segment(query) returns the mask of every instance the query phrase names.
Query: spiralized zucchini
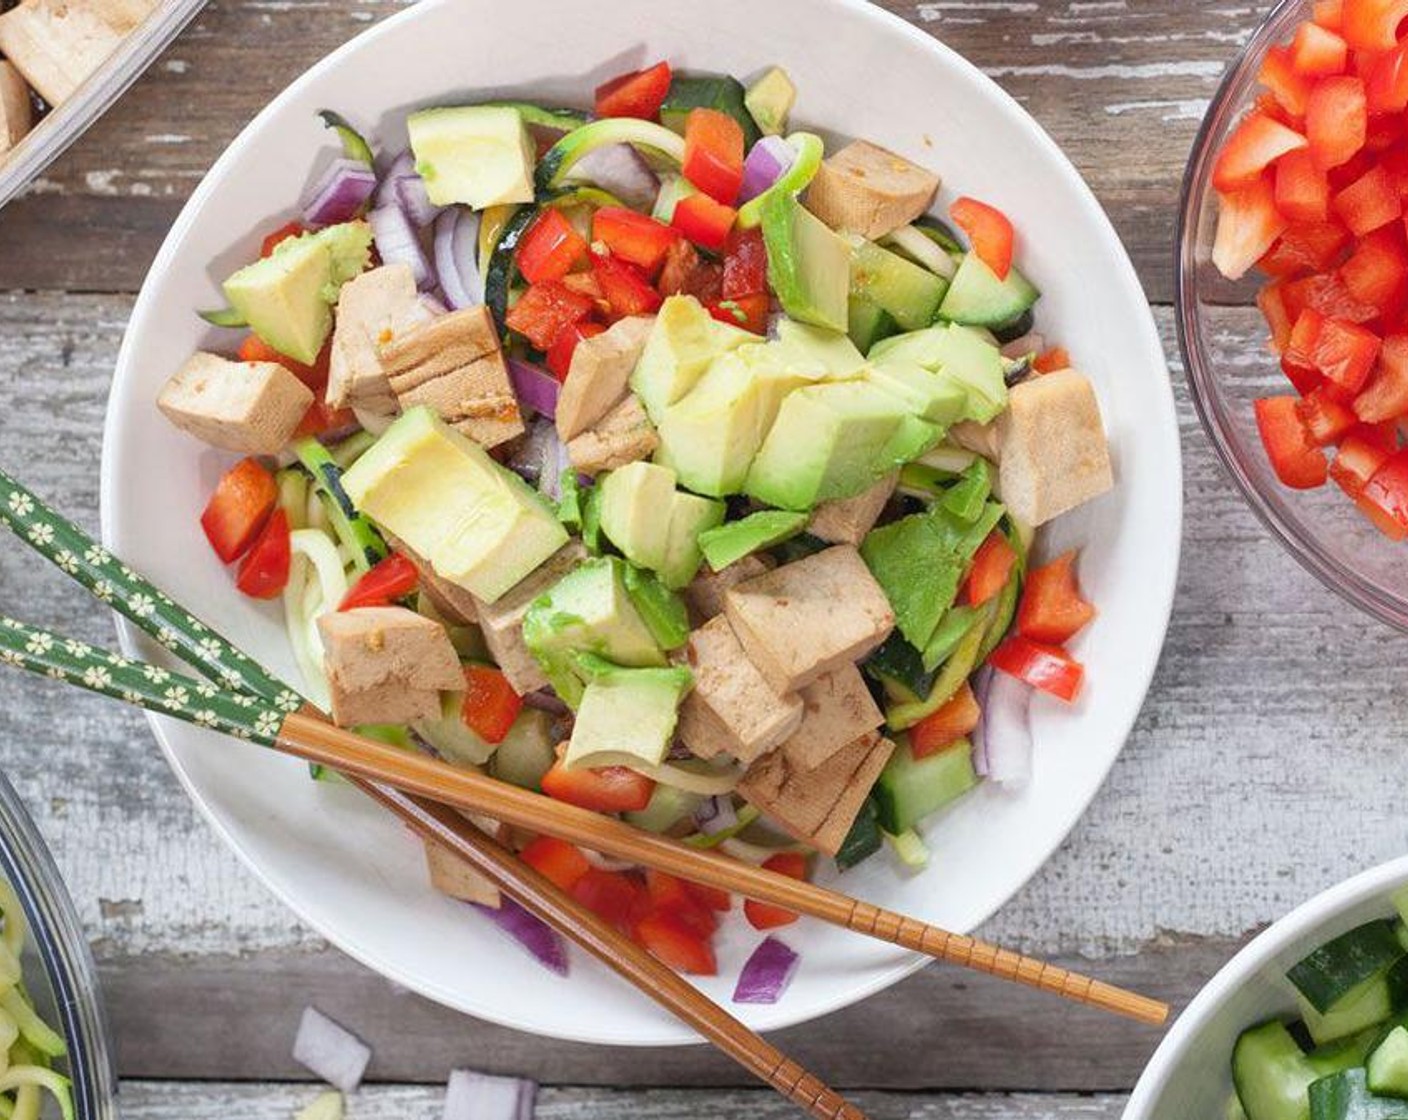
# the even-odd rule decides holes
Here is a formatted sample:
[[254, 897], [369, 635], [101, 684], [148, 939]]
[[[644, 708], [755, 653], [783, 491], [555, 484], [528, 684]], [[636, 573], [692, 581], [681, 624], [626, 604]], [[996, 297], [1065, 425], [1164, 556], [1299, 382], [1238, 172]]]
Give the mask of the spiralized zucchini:
[[23, 986], [19, 963], [27, 933], [27, 923], [18, 897], [10, 885], [0, 879], [0, 919], [4, 923], [0, 935], [0, 1120], [39, 1120], [44, 1091], [53, 1095], [65, 1120], [73, 1120], [74, 1109], [70, 1080], [51, 1067], [54, 1060], [67, 1055], [65, 1040], [40, 1018]]
[[320, 615], [336, 608], [346, 595], [349, 586], [345, 560], [336, 542], [325, 530], [310, 528], [293, 532], [290, 537], [292, 558], [289, 581], [283, 593], [285, 624], [305, 686], [304, 692], [312, 702], [326, 710], [331, 705], [330, 690], [323, 663], [323, 646], [316, 622]]

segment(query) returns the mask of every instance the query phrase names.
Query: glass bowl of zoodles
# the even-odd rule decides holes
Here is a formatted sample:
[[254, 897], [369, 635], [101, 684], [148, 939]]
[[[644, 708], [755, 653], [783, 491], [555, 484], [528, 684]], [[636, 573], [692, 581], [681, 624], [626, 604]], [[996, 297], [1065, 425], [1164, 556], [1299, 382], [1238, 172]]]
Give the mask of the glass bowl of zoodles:
[[[1019, 785], [1031, 777], [1030, 691], [1076, 702], [1085, 671], [1066, 646], [1097, 613], [1081, 592], [1075, 551], [1037, 564], [1030, 552], [1042, 527], [1114, 486], [1097, 395], [1041, 316], [1011, 217], [966, 195], [937, 213], [938, 174], [867, 140], [831, 145], [789, 120], [798, 91], [780, 66], [743, 81], [657, 63], [600, 85], [589, 111], [517, 100], [447, 105], [409, 113], [406, 151], [375, 151], [353, 122], [328, 109], [328, 138], [295, 223], [271, 222], [259, 256], [224, 277], [225, 306], [201, 313], [228, 333], [173, 372], [156, 404], [179, 429], [233, 455], [201, 518], [206, 537], [244, 595], [279, 602], [308, 697], [346, 726], [799, 878], [827, 858], [846, 868], [879, 856], [902, 872], [925, 864], [924, 824], [984, 781]], [[714, 938], [731, 899], [543, 837], [509, 835], [524, 859], [684, 973], [715, 975]], [[429, 853], [431, 879], [558, 963], [553, 940], [471, 872]], [[736, 999], [775, 1002], [797, 962], [773, 937], [744, 970]], [[783, 928], [796, 916], [748, 902], [742, 916], [758, 932]]]
[[116, 1080], [95, 966], [78, 916], [51, 855], [11, 784], [0, 774], [0, 1115], [16, 1120], [62, 1117], [66, 1120], [109, 1120], [116, 1117]]

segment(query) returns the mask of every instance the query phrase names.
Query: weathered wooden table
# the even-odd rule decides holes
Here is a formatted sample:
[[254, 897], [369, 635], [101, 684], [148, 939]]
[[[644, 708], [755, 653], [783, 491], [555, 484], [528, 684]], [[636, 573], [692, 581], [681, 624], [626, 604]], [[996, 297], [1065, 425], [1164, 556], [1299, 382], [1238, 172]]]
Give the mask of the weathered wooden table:
[[[970, 57], [1020, 99], [1062, 145], [1107, 206], [1137, 263], [1169, 350], [1185, 439], [1187, 513], [1182, 579], [1166, 653], [1142, 717], [1106, 787], [1059, 855], [984, 931], [994, 938], [1184, 1003], [1252, 932], [1316, 890], [1405, 850], [1403, 638], [1356, 615], [1294, 564], [1253, 519], [1213, 458], [1184, 396], [1170, 319], [1171, 234], [1184, 156], [1219, 75], [1262, 11], [1222, 0], [889, 0], [889, 6]], [[288, 1116], [310, 1094], [288, 1053], [300, 1010], [312, 1000], [361, 1031], [376, 1048], [370, 1084], [352, 1105], [354, 1118], [438, 1118], [441, 1082], [456, 1064], [526, 1074], [545, 1082], [542, 1117], [792, 1116], [790, 1109], [703, 1048], [645, 1053], [554, 1043], [464, 1019], [389, 985], [324, 944], [258, 885], [191, 810], [138, 715], [11, 674], [0, 676], [0, 759], [38, 817], [77, 899], [100, 962], [122, 1071], [125, 1114], [134, 1120]], [[109, 377], [133, 296], [164, 233], [205, 168], [266, 100], [327, 51], [402, 5], [395, 0], [217, 0], [110, 114], [0, 218], [0, 458], [96, 532], [100, 435]], [[786, 1049], [855, 1095], [878, 1118], [1115, 1117], [1159, 1034], [937, 966], [864, 1004], [779, 1037]], [[0, 548], [0, 596], [34, 618], [96, 641], [112, 641], [112, 623], [18, 548]], [[1232, 313], [1228, 328], [1257, 336], [1254, 314]]]

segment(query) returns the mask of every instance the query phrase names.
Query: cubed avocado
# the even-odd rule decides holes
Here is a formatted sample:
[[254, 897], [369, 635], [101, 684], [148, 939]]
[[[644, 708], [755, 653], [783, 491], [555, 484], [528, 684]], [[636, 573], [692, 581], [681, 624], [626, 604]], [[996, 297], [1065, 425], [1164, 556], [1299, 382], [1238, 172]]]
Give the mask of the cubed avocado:
[[635, 607], [658, 645], [665, 651], [672, 651], [684, 645], [689, 636], [689, 622], [685, 601], [655, 576], [627, 563], [624, 574], [625, 586]]
[[892, 317], [867, 297], [851, 296], [848, 309], [848, 336], [858, 349], [867, 353], [880, 341], [893, 335], [898, 329]]
[[787, 314], [794, 319], [839, 332], [848, 330], [848, 305], [850, 282], [850, 247], [846, 240], [803, 207], [795, 196], [785, 191], [769, 192], [762, 207], [762, 226], [768, 260], [768, 277], [772, 287]]
[[948, 286], [944, 278], [872, 242], [856, 237], [852, 241], [849, 281], [851, 298], [864, 298], [888, 312], [902, 330], [918, 330], [933, 323]]
[[569, 769], [620, 766], [659, 766], [671, 747], [680, 703], [694, 681], [691, 672], [683, 666], [665, 668], [606, 668], [595, 674], [585, 687], [563, 764]]
[[757, 336], [714, 319], [694, 296], [681, 295], [668, 297], [661, 307], [630, 381], [631, 387], [641, 401], [652, 421], [659, 425], [666, 409], [687, 394], [718, 355], [750, 342], [757, 343]]
[[683, 492], [676, 492], [671, 506], [666, 557], [658, 572], [661, 582], [667, 587], [678, 590], [688, 586], [693, 580], [704, 558], [697, 539], [704, 532], [722, 523], [727, 512], [723, 502]]
[[[331, 287], [325, 294], [330, 303], [336, 303], [342, 286], [366, 270], [370, 266], [373, 237], [370, 225], [361, 219], [326, 227], [296, 240], [312, 239], [323, 243], [330, 254], [331, 268]], [[297, 242], [292, 239], [280, 243], [274, 252], [285, 251]]]
[[784, 317], [777, 324], [777, 345], [787, 353], [789, 362], [794, 359], [800, 363], [813, 363], [824, 372], [824, 380], [848, 380], [862, 375], [866, 364], [865, 358], [846, 334], [800, 322]]
[[769, 505], [796, 511], [808, 510], [823, 501], [852, 497], [862, 491], [897, 465], [887, 456], [904, 420], [914, 420], [904, 403], [864, 382], [814, 384], [788, 394], [764, 443], [753, 462], [746, 481], [745, 493]]
[[495, 601], [567, 543], [568, 535], [545, 500], [511, 471], [495, 462], [480, 446], [444, 423], [435, 413], [424, 407], [410, 410], [394, 422], [342, 477], [342, 485], [356, 507], [427, 560], [439, 576], [466, 589], [485, 602]]
[[536, 152], [534, 142], [518, 110], [505, 106], [468, 106], [426, 109], [412, 114], [406, 119], [410, 144], [430, 201], [437, 206], [463, 204], [477, 210], [495, 205], [532, 202], [534, 198], [533, 178]]
[[886, 339], [876, 344], [868, 355], [872, 363], [878, 365], [909, 362], [956, 379], [968, 393], [968, 401], [961, 418], [986, 424], [1006, 409], [1008, 396], [1003, 374], [1003, 365], [1000, 350], [979, 331], [954, 324], [935, 326]]
[[797, 89], [785, 70], [779, 66], [772, 66], [748, 88], [744, 97], [744, 103], [763, 134], [770, 135], [781, 135], [786, 131], [789, 115], [796, 101]]
[[700, 535], [699, 543], [710, 566], [716, 572], [757, 551], [774, 546], [802, 531], [809, 519], [808, 513], [790, 511], [766, 510], [754, 513], [740, 520], [719, 526]]
[[676, 476], [672, 470], [647, 461], [636, 461], [609, 473], [599, 481], [601, 492], [601, 530], [630, 562], [657, 571], [664, 563], [668, 542], [669, 512], [675, 495]]
[[576, 655], [584, 653], [595, 654], [615, 664], [633, 667], [664, 666], [666, 657], [632, 600], [624, 580], [626, 564], [617, 557], [592, 559], [568, 574], [529, 607], [522, 626], [525, 644], [543, 669], [559, 696], [573, 708], [580, 702], [583, 684], [577, 672]]
[[753, 459], [764, 440], [788, 391], [807, 383], [807, 379], [789, 370], [778, 348], [764, 343], [755, 343], [724, 354], [715, 359], [693, 390], [666, 412], [658, 430], [661, 443], [656, 459], [674, 469], [682, 486], [701, 494], [718, 497], [741, 491]]
[[867, 371], [868, 381], [908, 404], [917, 416], [932, 423], [948, 427], [963, 417], [970, 396], [963, 385], [955, 378], [931, 371], [913, 362], [899, 360], [886, 362], [878, 362]]

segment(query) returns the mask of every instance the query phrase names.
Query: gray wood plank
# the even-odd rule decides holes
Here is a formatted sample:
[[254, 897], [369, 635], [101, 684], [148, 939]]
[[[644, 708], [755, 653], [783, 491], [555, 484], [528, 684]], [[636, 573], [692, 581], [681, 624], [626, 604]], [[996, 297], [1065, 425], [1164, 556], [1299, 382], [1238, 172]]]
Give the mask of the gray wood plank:
[[[762, 1091], [645, 1090], [626, 1093], [604, 1089], [572, 1087], [542, 1090], [538, 1097], [536, 1120], [616, 1120], [626, 1114], [637, 1120], [694, 1120], [706, 1116], [746, 1116], [762, 1120], [789, 1120], [799, 1114], [777, 1095]], [[317, 1095], [318, 1089], [301, 1085], [257, 1083], [196, 1083], [132, 1081], [121, 1086], [123, 1114], [128, 1120], [225, 1120], [233, 1113], [247, 1120], [286, 1120]], [[876, 1120], [1113, 1120], [1121, 1113], [1123, 1096], [995, 1095], [931, 1096], [863, 1092], [851, 1098]], [[444, 1095], [440, 1086], [364, 1086], [348, 1103], [348, 1120], [439, 1120]]]
[[[405, 0], [365, 0], [349, 7], [249, 0], [215, 0], [112, 112], [47, 172], [36, 189], [0, 214], [0, 288], [106, 291], [136, 290], [169, 222], [212, 161], [266, 101], [320, 57], [376, 20], [401, 9]], [[1064, 0], [1028, 0], [1020, 4], [985, 4], [959, 0], [884, 0], [888, 7], [967, 56], [1007, 88], [1061, 144], [1109, 209], [1154, 300], [1169, 299], [1171, 218], [1185, 157], [1199, 120], [1225, 65], [1261, 17], [1261, 5], [1226, 5], [1217, 0], [1142, 0], [1138, 3], [1067, 4]]]

